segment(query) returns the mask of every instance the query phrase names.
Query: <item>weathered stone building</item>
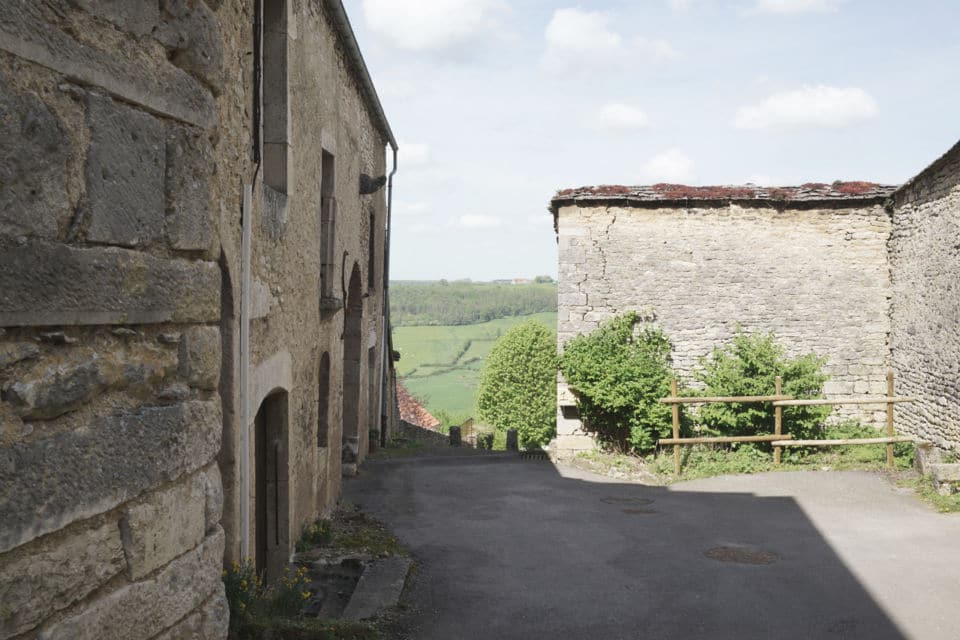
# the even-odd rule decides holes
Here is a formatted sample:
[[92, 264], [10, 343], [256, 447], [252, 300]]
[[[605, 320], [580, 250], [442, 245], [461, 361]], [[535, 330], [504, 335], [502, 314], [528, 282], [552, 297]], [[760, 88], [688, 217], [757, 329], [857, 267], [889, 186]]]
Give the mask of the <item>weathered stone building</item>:
[[387, 307], [389, 221], [386, 150], [397, 147], [339, 0], [10, 0], [0, 4], [0, 638], [223, 638], [228, 618], [220, 575], [222, 563], [250, 556], [270, 578], [286, 563], [301, 529], [337, 500], [342, 469], [350, 471], [397, 422]]
[[[922, 402], [901, 408], [901, 428], [947, 447], [960, 447], [956, 416], [958, 406], [957, 347], [958, 294], [953, 288], [957, 269], [957, 149], [902, 188], [857, 182], [779, 188], [739, 187], [691, 187], [663, 184], [646, 187], [589, 187], [560, 191], [551, 202], [560, 249], [558, 341], [562, 344], [579, 333], [588, 333], [610, 316], [633, 309], [661, 324], [674, 343], [674, 365], [687, 377], [700, 359], [742, 327], [746, 331], [774, 331], [792, 355], [813, 351], [828, 358], [826, 397], [835, 398], [885, 394], [885, 372], [892, 367], [899, 375], [898, 392], [921, 396]], [[562, 381], [558, 391], [558, 454], [564, 456], [594, 446], [573, 411], [574, 399]], [[878, 416], [857, 407], [839, 407], [839, 415], [869, 421]]]

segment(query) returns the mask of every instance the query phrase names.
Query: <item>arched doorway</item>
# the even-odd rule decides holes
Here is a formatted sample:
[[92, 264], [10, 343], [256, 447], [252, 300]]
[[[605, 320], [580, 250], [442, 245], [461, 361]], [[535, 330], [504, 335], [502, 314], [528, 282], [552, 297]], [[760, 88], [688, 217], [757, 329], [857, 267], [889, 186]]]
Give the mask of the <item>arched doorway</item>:
[[356, 472], [356, 466], [359, 461], [361, 416], [360, 411], [362, 338], [363, 316], [362, 281], [359, 267], [354, 264], [350, 278], [344, 318], [343, 344], [343, 357], [342, 432], [342, 453], [343, 473], [352, 474]]
[[255, 459], [255, 549], [256, 569], [269, 581], [279, 576], [288, 561], [290, 553], [289, 528], [289, 474], [287, 436], [288, 408], [287, 392], [279, 391], [268, 396], [262, 403], [255, 417], [254, 455]]

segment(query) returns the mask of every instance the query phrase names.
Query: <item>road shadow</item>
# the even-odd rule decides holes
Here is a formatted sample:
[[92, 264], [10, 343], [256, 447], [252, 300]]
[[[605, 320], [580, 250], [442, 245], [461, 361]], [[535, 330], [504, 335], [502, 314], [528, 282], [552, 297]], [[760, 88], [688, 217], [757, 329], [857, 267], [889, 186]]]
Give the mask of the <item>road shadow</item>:
[[827, 638], [899, 639], [907, 638], [845, 564], [797, 502], [790, 497], [761, 497], [748, 492], [696, 491], [563, 476], [551, 463], [498, 456], [474, 460], [465, 458], [388, 460], [373, 462], [345, 485], [344, 497], [387, 524], [418, 559], [419, 570], [408, 586], [407, 600], [414, 609], [401, 636], [420, 639], [527, 638], [602, 639], [631, 638], [771, 638], [794, 639]]

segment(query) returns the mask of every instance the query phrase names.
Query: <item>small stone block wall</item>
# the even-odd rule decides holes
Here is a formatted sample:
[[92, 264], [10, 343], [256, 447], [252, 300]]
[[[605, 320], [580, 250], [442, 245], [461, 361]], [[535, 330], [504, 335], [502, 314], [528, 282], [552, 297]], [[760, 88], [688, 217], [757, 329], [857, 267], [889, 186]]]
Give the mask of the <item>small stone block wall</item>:
[[[629, 310], [636, 310], [662, 327], [674, 344], [674, 365], [689, 384], [700, 359], [729, 339], [737, 330], [774, 332], [791, 356], [812, 352], [828, 358], [825, 394], [830, 398], [885, 394], [885, 375], [890, 363], [888, 342], [890, 289], [886, 245], [891, 226], [890, 216], [881, 204], [846, 203], [813, 207], [790, 207], [724, 205], [656, 206], [563, 206], [558, 210], [559, 274], [558, 339], [561, 345], [578, 334], [592, 332], [606, 319]], [[563, 398], [569, 393], [561, 383], [558, 442], [562, 450], [585, 442], [575, 417], [563, 415]], [[840, 407], [837, 415], [872, 422], [883, 418], [869, 409]]]
[[894, 366], [898, 373], [897, 394], [917, 397], [919, 402], [897, 405], [898, 423], [905, 432], [923, 439], [945, 450], [960, 451], [960, 145], [957, 145], [927, 169], [905, 185], [895, 194], [893, 228], [889, 243], [892, 289], [891, 338]]

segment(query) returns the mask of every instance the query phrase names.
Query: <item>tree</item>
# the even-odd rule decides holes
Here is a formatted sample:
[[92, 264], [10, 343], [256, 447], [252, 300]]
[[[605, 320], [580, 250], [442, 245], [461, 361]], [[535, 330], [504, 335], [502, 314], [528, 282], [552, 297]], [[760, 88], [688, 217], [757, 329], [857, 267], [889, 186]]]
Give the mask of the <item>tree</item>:
[[[786, 357], [786, 349], [777, 342], [774, 333], [747, 334], [739, 330], [729, 343], [716, 349], [707, 357], [700, 360], [700, 370], [695, 373], [695, 378], [705, 385], [704, 393], [709, 396], [742, 396], [773, 395], [775, 387], [775, 378], [781, 375], [783, 382], [783, 393], [799, 399], [822, 397], [823, 384], [830, 377], [821, 371], [826, 359], [810, 353], [793, 358]], [[774, 408], [769, 403], [761, 404], [713, 404], [700, 407], [697, 418], [705, 427], [724, 435], [754, 435], [772, 433], [774, 422]], [[784, 423], [794, 437], [800, 439], [816, 436], [832, 408], [823, 406], [784, 407]]]
[[595, 431], [601, 443], [620, 451], [633, 450], [643, 452], [653, 449], [659, 437], [667, 436], [671, 429], [671, 415], [669, 406], [659, 403], [660, 398], [670, 395], [671, 367], [671, 343], [661, 329], [650, 325], [638, 327], [642, 320], [636, 312], [628, 312], [606, 322], [591, 334], [578, 336], [567, 343], [559, 362], [560, 369], [577, 398], [578, 409], [585, 428]]
[[553, 283], [553, 278], [548, 275], [539, 275], [534, 278], [534, 282], [540, 284], [546, 284]]
[[517, 429], [521, 447], [526, 447], [545, 444], [556, 434], [556, 375], [557, 369], [556, 340], [552, 331], [539, 322], [527, 321], [514, 327], [495, 342], [481, 372], [477, 405], [480, 419], [492, 425], [499, 431]]

